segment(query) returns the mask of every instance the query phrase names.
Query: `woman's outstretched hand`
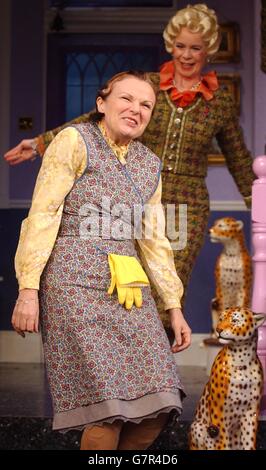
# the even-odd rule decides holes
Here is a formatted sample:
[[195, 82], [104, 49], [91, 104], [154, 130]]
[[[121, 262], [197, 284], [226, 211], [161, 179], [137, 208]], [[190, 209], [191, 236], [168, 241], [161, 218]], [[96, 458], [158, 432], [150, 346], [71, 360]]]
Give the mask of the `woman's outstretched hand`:
[[14, 308], [11, 322], [13, 327], [17, 333], [23, 337], [25, 337], [25, 332], [33, 333], [34, 332], [38, 333], [39, 329], [39, 307], [38, 290], [34, 289], [22, 289], [19, 293], [19, 295]]
[[4, 155], [5, 160], [11, 165], [16, 165], [28, 160], [34, 160], [36, 157], [37, 153], [32, 147], [33, 141], [34, 143], [34, 139], [24, 139], [15, 147], [11, 149], [7, 152]]
[[173, 353], [179, 352], [189, 347], [191, 343], [191, 330], [184, 318], [181, 309], [177, 308], [167, 310], [170, 316], [171, 326], [173, 330], [175, 337], [175, 342], [171, 349]]

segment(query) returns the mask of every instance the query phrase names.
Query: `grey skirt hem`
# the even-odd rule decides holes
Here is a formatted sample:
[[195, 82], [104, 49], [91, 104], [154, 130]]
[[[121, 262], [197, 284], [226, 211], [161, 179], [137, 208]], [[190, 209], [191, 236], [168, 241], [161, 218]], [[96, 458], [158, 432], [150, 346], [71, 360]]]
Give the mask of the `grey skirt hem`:
[[144, 419], [157, 417], [160, 413], [169, 413], [175, 409], [180, 415], [182, 410], [181, 392], [179, 390], [174, 392], [160, 392], [149, 394], [137, 399], [127, 401], [127, 400], [116, 399], [108, 400], [90, 405], [63, 412], [55, 413], [53, 423], [53, 430], [58, 430], [61, 432], [66, 432], [70, 430], [81, 430], [87, 427], [91, 427], [95, 425], [101, 425], [105, 423], [111, 423], [117, 420], [121, 420], [125, 422], [129, 421], [135, 423], [139, 423]]

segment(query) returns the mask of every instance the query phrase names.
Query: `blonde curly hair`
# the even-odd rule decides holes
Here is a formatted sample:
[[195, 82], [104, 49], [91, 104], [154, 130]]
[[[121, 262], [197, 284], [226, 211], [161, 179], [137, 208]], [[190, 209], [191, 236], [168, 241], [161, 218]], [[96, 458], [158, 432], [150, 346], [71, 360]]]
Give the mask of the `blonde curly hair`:
[[170, 20], [164, 31], [163, 36], [167, 52], [172, 53], [174, 42], [183, 27], [187, 28], [194, 33], [201, 33], [203, 41], [206, 47], [208, 57], [211, 57], [215, 55], [219, 48], [221, 40], [221, 35], [215, 11], [208, 8], [206, 4], [196, 4], [194, 5], [187, 5], [187, 7], [178, 11]]

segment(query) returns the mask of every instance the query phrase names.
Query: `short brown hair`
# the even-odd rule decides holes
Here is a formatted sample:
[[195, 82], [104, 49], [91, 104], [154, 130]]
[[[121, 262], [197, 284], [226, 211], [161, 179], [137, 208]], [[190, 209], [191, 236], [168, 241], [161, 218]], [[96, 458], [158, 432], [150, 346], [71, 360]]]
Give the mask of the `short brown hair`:
[[98, 121], [103, 118], [103, 114], [98, 111], [97, 104], [97, 100], [99, 96], [104, 100], [109, 96], [112, 91], [113, 87], [115, 83], [124, 79], [128, 77], [134, 77], [145, 82], [149, 84], [153, 90], [156, 97], [159, 90], [155, 83], [151, 80], [150, 75], [148, 72], [132, 70], [128, 71], [124, 71], [117, 74], [110, 78], [98, 91], [96, 97], [96, 111], [92, 114], [91, 119], [94, 121]]

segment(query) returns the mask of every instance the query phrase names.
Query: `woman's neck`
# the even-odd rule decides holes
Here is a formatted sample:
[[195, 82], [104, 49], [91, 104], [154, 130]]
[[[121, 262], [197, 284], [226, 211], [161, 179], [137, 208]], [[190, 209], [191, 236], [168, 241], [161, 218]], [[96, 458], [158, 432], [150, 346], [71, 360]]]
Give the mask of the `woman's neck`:
[[201, 82], [201, 77], [199, 74], [197, 77], [189, 78], [183, 77], [179, 75], [175, 74], [174, 76], [173, 83], [177, 90], [181, 92], [187, 90], [192, 90], [197, 88], [197, 86], [199, 86]]
[[116, 138], [111, 137], [110, 133], [103, 119], [97, 123], [103, 135], [109, 142], [109, 144], [112, 144], [119, 147], [125, 147], [129, 145], [130, 141], [130, 139], [126, 139], [126, 137], [123, 141], [122, 137], [120, 140], [119, 138], [115, 139]]

